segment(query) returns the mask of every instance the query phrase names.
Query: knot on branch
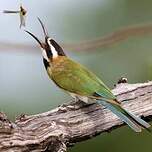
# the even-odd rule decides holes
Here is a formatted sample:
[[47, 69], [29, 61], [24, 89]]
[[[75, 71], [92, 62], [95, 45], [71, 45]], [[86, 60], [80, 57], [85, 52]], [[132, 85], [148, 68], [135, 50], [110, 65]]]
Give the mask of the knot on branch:
[[58, 138], [60, 137], [52, 137], [50, 144], [48, 146], [47, 150], [49, 150], [51, 152], [66, 152], [67, 148], [64, 142], [63, 142]]
[[10, 134], [13, 130], [13, 124], [7, 117], [3, 112], [0, 112], [0, 133], [5, 133]]

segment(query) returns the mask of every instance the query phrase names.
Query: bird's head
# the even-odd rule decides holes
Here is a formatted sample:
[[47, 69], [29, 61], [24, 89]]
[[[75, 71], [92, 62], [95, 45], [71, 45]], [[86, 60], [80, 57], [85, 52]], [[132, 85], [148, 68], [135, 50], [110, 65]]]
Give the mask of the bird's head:
[[43, 30], [44, 35], [45, 37], [45, 41], [43, 42], [36, 37], [35, 35], [30, 32], [26, 30], [24, 31], [27, 32], [29, 34], [37, 41], [41, 48], [43, 57], [47, 62], [51, 62], [53, 59], [58, 57], [59, 56], [65, 56], [65, 54], [63, 50], [56, 41], [49, 37], [47, 31], [44, 26], [44, 25], [40, 19], [38, 18], [39, 21]]

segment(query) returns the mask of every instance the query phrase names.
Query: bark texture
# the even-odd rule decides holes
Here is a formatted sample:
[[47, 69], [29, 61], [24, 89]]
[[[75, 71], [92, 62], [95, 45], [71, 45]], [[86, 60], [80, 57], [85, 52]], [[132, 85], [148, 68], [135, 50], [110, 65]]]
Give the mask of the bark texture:
[[[96, 104], [86, 105], [81, 102], [73, 103], [73, 101], [49, 111], [44, 113], [28, 116], [23, 114], [17, 118], [15, 122], [9, 121], [4, 113], [0, 113], [0, 152], [36, 152], [47, 151], [54, 152], [65, 152], [68, 146], [73, 145], [74, 143], [83, 141], [93, 137], [103, 132], [110, 131], [115, 128], [119, 127], [124, 123], [108, 110]], [[117, 85], [113, 92], [122, 103], [123, 107], [129, 111], [139, 116], [141, 116], [148, 121], [150, 121], [152, 117], [152, 82], [145, 83], [132, 84], [122, 83]]]

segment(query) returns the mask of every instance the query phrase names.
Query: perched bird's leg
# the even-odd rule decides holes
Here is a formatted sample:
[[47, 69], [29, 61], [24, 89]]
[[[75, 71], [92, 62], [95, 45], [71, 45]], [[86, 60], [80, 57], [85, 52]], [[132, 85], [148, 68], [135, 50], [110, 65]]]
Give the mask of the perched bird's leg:
[[76, 97], [72, 99], [74, 100], [70, 103], [74, 106], [72, 107], [75, 107], [75, 109], [79, 107], [87, 107], [93, 104], [95, 104], [95, 102], [91, 101], [93, 102], [86, 102], [81, 99], [80, 98], [76, 96]]
[[72, 102], [71, 100], [69, 105], [69, 103], [63, 103], [63, 104], [59, 106], [60, 110], [65, 111], [66, 107], [67, 108], [72, 110], [77, 109], [81, 107], [86, 107], [91, 105], [95, 103], [86, 103], [80, 99], [76, 96], [74, 97], [72, 97]]
[[77, 109], [77, 105], [76, 107], [77, 103], [81, 102], [83, 101], [79, 100], [79, 98], [75, 96], [73, 98], [72, 96], [72, 101], [70, 101], [70, 106], [68, 103], [64, 103], [60, 105], [59, 104], [59, 108], [63, 109], [64, 108], [66, 107], [72, 109]]
[[75, 103], [80, 102], [78, 101], [82, 101], [76, 96], [74, 97], [73, 98], [72, 102]]

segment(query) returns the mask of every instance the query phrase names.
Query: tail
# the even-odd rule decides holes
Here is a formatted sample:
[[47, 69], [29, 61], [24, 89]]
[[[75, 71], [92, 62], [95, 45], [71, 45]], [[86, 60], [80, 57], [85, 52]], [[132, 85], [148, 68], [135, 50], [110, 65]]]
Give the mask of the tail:
[[141, 132], [142, 130], [142, 128], [144, 128], [150, 132], [150, 131], [149, 127], [152, 126], [140, 118], [129, 112], [124, 109], [119, 105], [113, 103], [107, 102], [109, 101], [97, 100], [98, 103], [104, 106], [110, 110], [116, 115], [123, 121], [127, 124], [136, 132]]

